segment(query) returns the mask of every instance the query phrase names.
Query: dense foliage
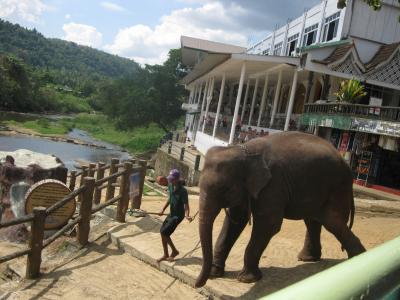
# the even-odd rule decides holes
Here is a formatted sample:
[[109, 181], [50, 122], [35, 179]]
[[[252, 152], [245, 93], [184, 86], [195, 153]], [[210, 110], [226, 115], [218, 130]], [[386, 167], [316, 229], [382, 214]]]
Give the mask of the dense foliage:
[[186, 74], [186, 70], [180, 66], [180, 49], [174, 49], [169, 51], [169, 59], [162, 65], [147, 66], [141, 69], [135, 76], [131, 76], [115, 81], [100, 88], [99, 95], [99, 104], [96, 105], [102, 107], [105, 114], [115, 120], [119, 129], [126, 129], [148, 124], [153, 123], [157, 124], [166, 131], [172, 125], [177, 121], [182, 112], [180, 108], [186, 93], [183, 87], [179, 84], [179, 80]]
[[0, 110], [9, 111], [32, 112], [60, 112], [65, 113], [86, 112], [91, 109], [87, 100], [74, 94], [72, 90], [68, 90], [63, 87], [52, 84], [48, 73], [25, 64], [21, 60], [11, 56], [0, 55]]
[[90, 91], [93, 87], [93, 82], [101, 80], [105, 78], [118, 78], [129, 75], [134, 74], [140, 66], [132, 60], [113, 55], [88, 47], [58, 39], [52, 39], [46, 38], [34, 29], [29, 30], [18, 25], [0, 19], [0, 54], [12, 54], [26, 63], [35, 67], [44, 69], [51, 77], [54, 83], [65, 85], [80, 90]]
[[102, 111], [121, 130], [129, 130], [135, 127], [156, 124], [165, 131], [174, 126], [182, 113], [181, 106], [185, 90], [178, 82], [187, 72], [180, 64], [180, 49], [175, 49], [170, 51], [168, 60], [162, 65], [157, 65], [141, 67], [133, 61], [112, 55], [87, 47], [56, 39], [47, 39], [35, 30], [28, 30], [0, 19], [0, 110], [30, 112], [87, 112], [91, 110]]
[[338, 101], [343, 102], [355, 103], [358, 100], [368, 94], [365, 91], [364, 87], [361, 83], [361, 82], [355, 79], [349, 79], [351, 80], [346, 80], [341, 82], [339, 90], [335, 95], [337, 96]]

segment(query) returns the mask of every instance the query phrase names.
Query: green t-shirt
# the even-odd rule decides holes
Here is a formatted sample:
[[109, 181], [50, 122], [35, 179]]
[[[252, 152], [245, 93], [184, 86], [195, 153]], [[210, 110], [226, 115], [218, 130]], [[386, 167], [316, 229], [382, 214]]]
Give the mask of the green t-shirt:
[[170, 213], [171, 216], [175, 216], [179, 218], [179, 219], [183, 219], [185, 215], [184, 204], [188, 204], [188, 193], [186, 189], [183, 185], [178, 185], [176, 189], [177, 190], [174, 190], [174, 186], [170, 183], [168, 186], [169, 195]]

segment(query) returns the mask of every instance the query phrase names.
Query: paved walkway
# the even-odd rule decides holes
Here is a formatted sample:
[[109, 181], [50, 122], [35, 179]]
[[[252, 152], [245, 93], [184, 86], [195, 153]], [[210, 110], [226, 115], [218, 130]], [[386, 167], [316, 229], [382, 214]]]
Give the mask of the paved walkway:
[[[341, 251], [340, 245], [333, 236], [324, 230], [322, 231], [323, 260], [317, 263], [303, 263], [297, 261], [297, 254], [302, 247], [305, 231], [305, 227], [301, 221], [285, 221], [280, 232], [274, 237], [264, 253], [260, 265], [264, 276], [262, 280], [254, 284], [246, 284], [238, 282], [235, 278], [238, 271], [243, 267], [243, 255], [252, 228], [248, 225], [234, 247], [230, 256], [227, 261], [227, 273], [226, 278], [210, 280], [202, 291], [218, 297], [228, 299], [238, 297], [245, 299], [253, 299], [280, 289], [340, 262], [346, 258], [346, 254]], [[159, 233], [159, 229], [163, 218], [146, 216], [142, 218], [127, 217], [127, 224], [121, 224], [110, 230], [109, 235], [114, 243], [132, 255], [161, 270], [193, 286], [201, 267], [201, 252], [198, 234], [198, 219], [191, 223], [183, 221], [172, 237], [181, 253], [175, 262], [163, 262], [159, 265], [156, 261], [162, 254], [162, 248]], [[392, 239], [400, 234], [400, 218], [396, 217], [378, 216], [357, 212], [353, 230], [359, 237], [366, 248], [370, 249], [384, 242]], [[158, 212], [166, 199], [158, 197], [146, 197], [142, 203], [142, 209]], [[218, 235], [224, 217], [221, 213], [216, 221], [214, 228], [214, 241]], [[198, 204], [198, 196], [190, 196], [190, 204], [193, 215], [197, 210]]]
[[206, 299], [206, 297], [199, 294], [196, 290], [136, 259], [116, 247], [105, 237], [83, 249], [73, 258], [52, 269], [47, 270], [38, 280], [25, 280], [19, 285], [12, 287], [8, 285], [7, 291], [0, 289], [0, 298], [12, 300], [37, 299], [69, 299], [73, 300], [82, 299], [174, 299], [182, 300], [191, 299]]

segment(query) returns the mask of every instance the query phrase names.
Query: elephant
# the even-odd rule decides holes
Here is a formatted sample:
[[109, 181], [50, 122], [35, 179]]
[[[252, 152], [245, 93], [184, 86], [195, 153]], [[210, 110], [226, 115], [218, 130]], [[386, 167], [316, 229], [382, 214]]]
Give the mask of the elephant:
[[[294, 220], [304, 220], [307, 229], [303, 248], [298, 255], [300, 261], [318, 261], [321, 257], [320, 233], [323, 226], [338, 239], [349, 258], [364, 252], [365, 248], [351, 230], [353, 224], [355, 209], [352, 184], [353, 180], [350, 168], [334, 147], [327, 141], [317, 136], [299, 132], [282, 132], [254, 139], [243, 144], [225, 147], [218, 146], [210, 148], [206, 154], [200, 180], [199, 217], [199, 232], [203, 257], [202, 268], [195, 284], [197, 288], [203, 286], [210, 276], [221, 278], [224, 274], [225, 262], [232, 247], [246, 225], [251, 213], [253, 220], [251, 236], [244, 254], [244, 266], [238, 277], [238, 281], [250, 283], [259, 280], [262, 276], [259, 266], [260, 257], [273, 236], [279, 232], [284, 218]], [[226, 211], [226, 216], [213, 253], [212, 244], [212, 232], [215, 219], [223, 207]]]

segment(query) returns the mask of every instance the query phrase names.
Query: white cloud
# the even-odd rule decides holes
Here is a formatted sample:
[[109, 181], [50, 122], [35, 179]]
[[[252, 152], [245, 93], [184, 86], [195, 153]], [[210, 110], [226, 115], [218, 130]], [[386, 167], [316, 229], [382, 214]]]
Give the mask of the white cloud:
[[63, 29], [65, 33], [63, 39], [74, 42], [78, 44], [83, 45], [94, 47], [99, 47], [102, 42], [102, 35], [95, 27], [88, 25], [71, 22], [63, 25]]
[[168, 15], [162, 17], [158, 25], [153, 28], [142, 24], [135, 25], [127, 28], [120, 29], [115, 38], [112, 44], [106, 45], [104, 49], [113, 53], [132, 58], [141, 63], [162, 63], [167, 57], [169, 49], [180, 47], [180, 36], [185, 35], [227, 43], [246, 46], [248, 33], [247, 28], [241, 26], [235, 20], [235, 16], [244, 14], [245, 12], [240, 6], [234, 5], [225, 6], [218, 2], [206, 3], [197, 8], [185, 8], [173, 11]]
[[51, 8], [45, 4], [40, 0], [0, 0], [0, 18], [9, 19], [7, 20], [16, 21], [20, 20], [33, 23], [37, 23], [40, 21], [40, 17], [43, 12]]
[[66, 14], [65, 17], [65, 19], [70, 19], [71, 17], [71, 15], [70, 14]]
[[108, 10], [119, 12], [125, 11], [125, 8], [117, 4], [110, 2], [106, 1], [102, 1], [100, 5], [104, 8]]

